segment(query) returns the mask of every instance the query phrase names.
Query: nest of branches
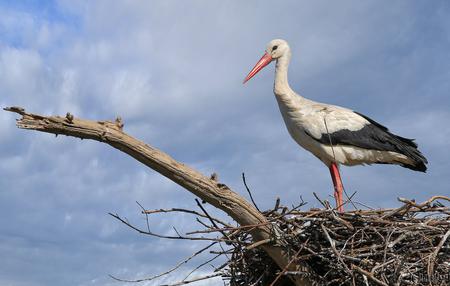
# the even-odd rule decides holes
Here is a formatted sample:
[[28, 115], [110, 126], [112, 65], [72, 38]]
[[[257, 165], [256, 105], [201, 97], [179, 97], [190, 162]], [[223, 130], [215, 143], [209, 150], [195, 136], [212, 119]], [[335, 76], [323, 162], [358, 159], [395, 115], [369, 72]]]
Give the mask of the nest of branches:
[[[263, 212], [272, 228], [271, 239], [254, 242], [250, 232], [261, 225], [245, 226], [233, 226], [209, 215], [199, 201], [196, 201], [201, 211], [179, 209], [143, 211], [147, 218], [147, 229], [141, 229], [132, 225], [127, 220], [112, 214], [117, 219], [141, 233], [164, 238], [178, 239], [206, 240], [211, 243], [166, 272], [133, 282], [152, 280], [171, 273], [198, 255], [208, 251], [214, 256], [194, 269], [198, 269], [221, 257], [226, 259], [209, 274], [189, 279], [193, 271], [182, 281], [166, 285], [183, 285], [193, 282], [219, 276], [229, 285], [256, 286], [294, 285], [289, 276], [298, 275], [307, 276], [317, 285], [450, 285], [450, 209], [448, 205], [450, 198], [443, 196], [435, 196], [420, 204], [410, 200], [398, 198], [402, 205], [395, 209], [369, 210], [359, 210], [339, 213], [326, 202], [316, 197], [325, 208], [306, 211], [299, 210], [305, 203], [290, 208], [281, 206], [278, 199], [273, 209]], [[148, 226], [148, 214], [179, 212], [194, 214], [204, 228], [181, 235], [175, 228], [176, 236], [162, 236], [151, 232]], [[260, 246], [264, 244], [279, 244], [292, 256], [291, 262], [295, 265], [300, 261], [306, 262], [310, 267], [310, 271], [289, 271], [279, 268]], [[212, 250], [213, 245], [220, 248]], [[121, 281], [131, 281], [116, 278]]]
[[278, 268], [261, 248], [254, 247], [247, 229], [242, 229], [234, 235], [238, 241], [245, 242], [234, 246], [232, 258], [228, 264], [228, 273], [230, 285], [291, 285], [290, 280], [285, 278], [291, 275], [310, 275], [317, 285], [450, 285], [450, 209], [439, 201], [450, 201], [448, 197], [436, 196], [421, 204], [405, 199], [398, 199], [404, 204], [396, 209], [350, 211], [341, 214], [332, 209], [327, 203], [323, 201], [324, 209], [313, 209], [309, 211], [297, 211], [297, 208], [289, 209], [278, 205], [272, 210], [265, 212], [274, 229], [272, 244], [281, 242], [292, 255], [294, 261], [306, 261], [315, 273], [288, 272]]

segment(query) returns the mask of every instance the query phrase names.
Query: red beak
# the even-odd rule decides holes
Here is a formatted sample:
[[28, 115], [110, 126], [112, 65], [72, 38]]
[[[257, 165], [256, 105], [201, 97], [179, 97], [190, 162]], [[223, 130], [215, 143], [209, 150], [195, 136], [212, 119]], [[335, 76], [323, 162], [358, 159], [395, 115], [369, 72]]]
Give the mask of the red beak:
[[252, 69], [244, 80], [244, 84], [249, 80], [263, 68], [269, 64], [272, 60], [272, 59], [271, 55], [266, 52], [256, 64], [253, 69]]

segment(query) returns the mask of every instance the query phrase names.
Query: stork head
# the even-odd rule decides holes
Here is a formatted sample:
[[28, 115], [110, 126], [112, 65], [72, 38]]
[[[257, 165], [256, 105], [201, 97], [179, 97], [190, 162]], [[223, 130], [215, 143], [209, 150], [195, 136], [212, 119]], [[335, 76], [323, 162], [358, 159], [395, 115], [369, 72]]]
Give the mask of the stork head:
[[265, 54], [261, 58], [256, 64], [253, 69], [252, 69], [244, 80], [244, 84], [271, 62], [274, 60], [277, 60], [285, 55], [290, 55], [290, 49], [288, 44], [285, 40], [279, 39], [275, 39], [271, 41], [267, 46]]

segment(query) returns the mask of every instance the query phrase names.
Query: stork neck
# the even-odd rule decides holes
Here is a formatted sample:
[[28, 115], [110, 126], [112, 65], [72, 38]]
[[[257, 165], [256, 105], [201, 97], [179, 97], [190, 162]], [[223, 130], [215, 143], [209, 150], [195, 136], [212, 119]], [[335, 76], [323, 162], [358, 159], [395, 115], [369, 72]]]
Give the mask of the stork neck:
[[284, 55], [277, 59], [276, 66], [275, 74], [274, 93], [277, 95], [287, 94], [291, 92], [292, 92], [292, 90], [289, 85], [288, 80], [288, 69], [290, 58], [290, 53], [288, 53]]

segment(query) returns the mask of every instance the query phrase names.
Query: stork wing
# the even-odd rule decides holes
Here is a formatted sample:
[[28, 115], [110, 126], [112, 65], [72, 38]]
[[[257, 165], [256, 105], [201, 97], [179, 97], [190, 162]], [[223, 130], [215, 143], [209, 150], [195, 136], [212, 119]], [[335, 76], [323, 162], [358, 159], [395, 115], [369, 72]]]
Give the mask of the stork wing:
[[[325, 133], [321, 134], [320, 138], [315, 139], [326, 145], [349, 145], [367, 149], [386, 151], [392, 151], [402, 153], [402, 149], [407, 146], [410, 147], [417, 148], [417, 144], [413, 140], [396, 135], [392, 133], [384, 126], [366, 116], [356, 112], [352, 112], [352, 115], [349, 114], [349, 122], [342, 124], [343, 128], [336, 126], [344, 119], [338, 117], [339, 121], [333, 121], [333, 113], [327, 116], [324, 116]], [[360, 120], [356, 120], [355, 116], [360, 117]]]
[[384, 151], [391, 151], [400, 153], [410, 158], [414, 161], [422, 165], [427, 163], [426, 159], [417, 148], [417, 144], [411, 139], [406, 138], [393, 134], [386, 127], [364, 115], [350, 110], [337, 107], [333, 107], [320, 110], [322, 117], [316, 113], [316, 118], [323, 118], [323, 127], [321, 128], [321, 134], [318, 134], [318, 128], [313, 128], [315, 132], [308, 132], [311, 130], [305, 130], [312, 138], [324, 145], [342, 145], [353, 146], [366, 149]]

